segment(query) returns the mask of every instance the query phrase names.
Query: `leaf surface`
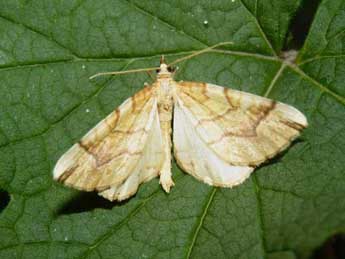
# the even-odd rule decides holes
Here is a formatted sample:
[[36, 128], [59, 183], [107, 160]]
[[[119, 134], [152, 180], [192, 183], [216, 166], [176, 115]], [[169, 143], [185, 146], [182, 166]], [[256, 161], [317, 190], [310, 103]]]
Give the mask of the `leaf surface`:
[[[302, 1], [269, 1], [238, 0], [196, 1], [107, 1], [0, 1], [0, 6], [0, 157], [0, 188], [10, 194], [9, 204], [0, 212], [0, 258], [287, 258], [306, 258], [331, 235], [345, 230], [345, 175], [345, 132], [344, 128], [345, 108], [345, 59], [344, 52], [345, 0], [325, 0], [320, 4], [305, 44], [298, 55], [297, 64], [292, 64], [279, 58], [291, 21]], [[232, 189], [212, 188], [183, 173], [174, 163], [173, 176], [176, 184], [170, 194], [165, 194], [156, 179], [142, 186], [136, 196], [123, 203], [108, 203], [95, 194], [77, 192], [52, 181], [52, 170], [58, 158], [93, 126], [151, 79], [147, 74], [133, 74], [115, 77], [105, 77], [90, 81], [88, 77], [97, 72], [156, 66], [162, 53], [170, 60], [223, 41], [234, 41], [232, 46], [196, 57], [180, 64], [177, 79], [209, 82], [269, 97], [295, 106], [307, 115], [310, 125], [286, 152], [259, 168], [244, 184]]]

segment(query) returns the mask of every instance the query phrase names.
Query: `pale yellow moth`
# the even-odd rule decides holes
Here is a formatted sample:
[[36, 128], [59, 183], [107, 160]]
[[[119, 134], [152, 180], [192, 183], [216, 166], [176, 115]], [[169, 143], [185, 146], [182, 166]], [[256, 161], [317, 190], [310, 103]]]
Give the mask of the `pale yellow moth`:
[[[307, 125], [307, 118], [294, 107], [259, 96], [211, 84], [199, 82], [175, 82], [171, 70], [173, 64], [208, 51], [212, 48], [229, 43], [221, 43], [175, 61], [168, 66], [162, 58], [155, 83], [147, 86], [128, 99], [92, 129], [77, 143], [70, 148], [58, 161], [53, 172], [54, 179], [74, 188], [86, 191], [96, 191], [110, 201], [127, 199], [136, 193], [140, 184], [158, 176], [160, 177], [160, 183], [165, 191], [169, 192], [174, 183], [171, 176], [171, 156], [172, 142], [174, 155], [178, 165], [186, 172], [203, 182], [213, 186], [230, 187], [241, 184], [257, 166], [286, 148], [300, 133]], [[120, 74], [153, 70], [157, 68], [150, 68], [116, 72], [97, 73], [93, 77], [106, 74]]]

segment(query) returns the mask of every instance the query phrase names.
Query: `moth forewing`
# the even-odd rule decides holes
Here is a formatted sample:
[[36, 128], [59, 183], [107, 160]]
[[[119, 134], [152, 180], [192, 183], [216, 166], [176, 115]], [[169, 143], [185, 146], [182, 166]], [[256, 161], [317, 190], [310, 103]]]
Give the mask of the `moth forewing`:
[[89, 191], [95, 190], [99, 191], [103, 191], [112, 187], [118, 187], [126, 181], [136, 167], [143, 155], [143, 151], [157, 114], [157, 100], [151, 95], [147, 94], [152, 89], [146, 88], [137, 93], [136, 95], [126, 101], [118, 108], [92, 129], [77, 143], [60, 158], [55, 167], [53, 172], [54, 178], [69, 186], [79, 189]]
[[158, 176], [163, 163], [164, 158], [163, 145], [163, 141], [159, 121], [158, 113], [157, 108], [154, 113], [154, 118], [153, 123], [148, 136], [142, 156], [136, 165], [134, 169], [132, 174], [124, 181], [117, 185], [112, 185], [110, 188], [98, 193], [102, 196], [112, 201], [115, 200], [123, 200], [135, 194], [140, 184]]
[[307, 126], [307, 121], [304, 115], [295, 108], [263, 97], [210, 84], [191, 82], [184, 82], [178, 85], [178, 95], [181, 102], [187, 111], [186, 113], [195, 128], [196, 132], [207, 145], [219, 157], [231, 165], [244, 166], [256, 166], [280, 152], [289, 145], [291, 141], [299, 135], [300, 131]]

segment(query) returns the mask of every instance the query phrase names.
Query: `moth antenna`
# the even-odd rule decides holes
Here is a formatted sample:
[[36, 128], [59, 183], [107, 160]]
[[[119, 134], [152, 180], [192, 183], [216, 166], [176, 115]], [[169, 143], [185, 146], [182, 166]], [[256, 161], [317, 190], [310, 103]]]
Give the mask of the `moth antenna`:
[[160, 64], [166, 64], [164, 55], [162, 55], [160, 59]]
[[137, 69], [122, 71], [105, 72], [101, 72], [93, 75], [89, 77], [90, 80], [95, 78], [96, 77], [106, 75], [116, 75], [125, 74], [141, 72], [150, 71], [154, 71], [158, 69], [160, 69], [160, 67], [152, 67], [154, 68], [149, 68]]
[[234, 43], [232, 42], [222, 42], [214, 45], [193, 53], [184, 57], [177, 59], [168, 65], [170, 68], [170, 66], [180, 62], [184, 60], [189, 59], [195, 56], [197, 56], [206, 52], [210, 52], [209, 51], [220, 46], [226, 45], [230, 45]]
[[[123, 71], [105, 72], [101, 72], [93, 75], [89, 77], [90, 80], [95, 78], [99, 76], [108, 75], [116, 75], [133, 73], [149, 71], [155, 71], [160, 69], [160, 67], [152, 67], [154, 68], [150, 68], [136, 69]], [[220, 43], [219, 43], [201, 50], [193, 53], [184, 57], [178, 59], [167, 65], [169, 67], [184, 60], [189, 59], [195, 56], [202, 54], [220, 46], [233, 44], [233, 42], [222, 42]], [[162, 64], [166, 64], [165, 61], [164, 55], [162, 55], [160, 59], [160, 63]]]

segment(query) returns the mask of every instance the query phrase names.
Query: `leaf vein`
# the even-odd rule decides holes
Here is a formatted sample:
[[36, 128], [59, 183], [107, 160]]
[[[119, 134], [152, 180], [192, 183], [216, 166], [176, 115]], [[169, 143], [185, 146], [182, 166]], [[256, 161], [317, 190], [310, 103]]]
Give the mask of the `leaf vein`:
[[256, 215], [258, 227], [258, 231], [261, 238], [261, 248], [264, 255], [263, 257], [266, 258], [266, 241], [264, 229], [263, 217], [261, 209], [262, 205], [260, 195], [260, 189], [257, 181], [257, 177], [255, 173], [252, 178], [254, 192], [256, 200]]
[[304, 72], [304, 71], [297, 67], [289, 65], [290, 67], [290, 68], [303, 77], [307, 80], [311, 82], [312, 82], [312, 84], [318, 87], [321, 91], [326, 93], [330, 95], [344, 105], [345, 105], [345, 97], [342, 96], [336, 93], [320, 83], [315, 79], [309, 75]]
[[243, 2], [244, 1], [240, 0], [241, 3], [248, 13], [254, 18], [255, 24], [256, 24], [259, 31], [267, 45], [270, 49], [273, 55], [277, 57], [277, 55], [273, 47], [269, 41], [260, 24], [257, 18], [247, 7]]
[[69, 52], [70, 55], [77, 59], [80, 58], [79, 56], [70, 49], [65, 46], [53, 38], [43, 33], [38, 30], [31, 27], [23, 23], [18, 22], [8, 17], [6, 17], [1, 14], [0, 13], [0, 18], [1, 18], [16, 25], [21, 26], [30, 31], [38, 35], [39, 35], [60, 47], [60, 48], [65, 50]]
[[186, 258], [190, 258], [192, 251], [195, 245], [195, 243], [200, 231], [203, 224], [208, 211], [211, 204], [214, 198], [217, 188], [215, 187], [214, 186], [211, 190], [207, 200], [206, 201], [204, 208], [197, 225], [193, 234], [192, 241], [187, 251], [187, 253]]

